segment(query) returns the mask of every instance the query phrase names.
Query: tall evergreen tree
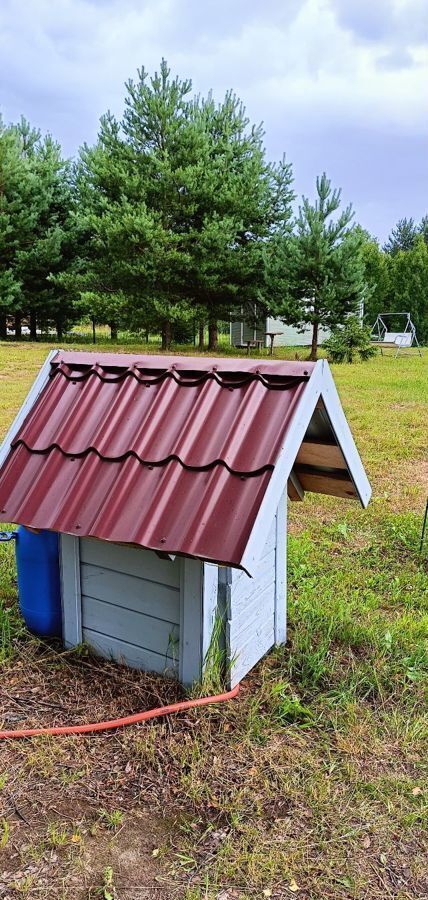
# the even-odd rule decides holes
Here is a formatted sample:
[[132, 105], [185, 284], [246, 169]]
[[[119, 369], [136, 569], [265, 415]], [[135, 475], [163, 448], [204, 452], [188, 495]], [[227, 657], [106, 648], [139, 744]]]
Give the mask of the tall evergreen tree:
[[428, 215], [424, 215], [420, 223], [418, 231], [422, 236], [426, 244], [427, 243], [428, 245]]
[[206, 137], [205, 154], [200, 159], [200, 175], [194, 189], [196, 216], [191, 216], [190, 237], [192, 244], [192, 289], [194, 300], [205, 313], [209, 329], [209, 349], [215, 349], [217, 340], [217, 320], [240, 314], [241, 308], [254, 309], [256, 303], [260, 311], [265, 304], [264, 252], [266, 244], [275, 232], [285, 232], [291, 217], [291, 202], [293, 198], [291, 166], [284, 160], [276, 166], [268, 165], [265, 159], [262, 127], [251, 127], [242, 103], [230, 92], [217, 107], [211, 97], [200, 105], [199, 112]]
[[69, 244], [69, 220], [71, 199], [67, 165], [62, 160], [59, 146], [48, 136], [42, 140], [39, 131], [32, 128], [24, 118], [18, 125], [4, 128], [0, 131], [0, 171], [2, 182], [0, 201], [0, 290], [1, 332], [5, 336], [7, 314], [15, 315], [15, 333], [19, 338], [22, 316], [29, 316], [31, 336], [37, 338], [37, 321], [47, 323], [55, 322], [60, 332], [65, 318], [71, 312], [60, 293], [50, 281], [51, 273], [64, 268], [67, 248]]
[[137, 82], [128, 81], [124, 115], [121, 124], [109, 113], [102, 118], [96, 147], [82, 147], [76, 178], [78, 216], [83, 252], [77, 264], [74, 280], [84, 303], [103, 321], [109, 322], [113, 330], [122, 322], [130, 325], [161, 328], [163, 348], [170, 346], [172, 322], [191, 316], [187, 285], [189, 260], [185, 229], [182, 224], [184, 210], [189, 204], [187, 184], [190, 169], [198, 157], [197, 133], [191, 118], [190, 82], [170, 78], [166, 63], [162, 61], [161, 70], [150, 81], [144, 69], [140, 70]]
[[151, 79], [142, 68], [136, 82], [128, 81], [124, 115], [121, 124], [109, 114], [102, 119], [97, 146], [82, 148], [76, 181], [82, 234], [86, 234], [84, 257], [79, 263], [74, 280], [83, 297], [104, 321], [114, 318], [136, 326], [161, 327], [163, 348], [169, 347], [172, 323], [206, 319], [209, 323], [211, 348], [215, 347], [217, 319], [229, 313], [234, 306], [258, 297], [263, 285], [262, 245], [277, 220], [289, 216], [291, 171], [285, 163], [274, 170], [265, 163], [261, 129], [250, 128], [243, 107], [231, 93], [218, 107], [210, 96], [206, 101], [190, 97], [191, 82], [172, 77], [165, 61]]
[[6, 337], [6, 328], [7, 316], [20, 312], [21, 292], [21, 283], [16, 268], [16, 254], [23, 245], [30, 241], [33, 221], [30, 197], [28, 168], [22, 155], [16, 130], [5, 126], [0, 122], [0, 337]]
[[398, 221], [397, 225], [393, 228], [389, 237], [383, 248], [385, 252], [393, 255], [401, 250], [404, 251], [412, 249], [414, 245], [418, 231], [413, 218], [403, 218]]
[[361, 231], [352, 226], [353, 213], [350, 205], [340, 212], [341, 191], [332, 189], [330, 181], [324, 173], [316, 182], [317, 199], [313, 205], [304, 197], [291, 237], [276, 237], [272, 243], [268, 264], [268, 281], [271, 291], [271, 310], [286, 323], [302, 328], [311, 325], [312, 336], [310, 359], [317, 359], [319, 327], [332, 328], [344, 322], [349, 314], [357, 311], [367, 292], [362, 255], [363, 237]]
[[62, 159], [60, 146], [48, 134], [43, 140], [39, 131], [30, 127], [28, 122], [22, 119], [16, 130], [22, 154], [27, 164], [31, 197], [32, 222], [31, 241], [21, 246], [16, 255], [16, 269], [21, 285], [20, 298], [23, 311], [29, 318], [31, 338], [37, 339], [37, 324], [54, 324], [61, 339], [64, 328], [75, 316], [72, 301], [54, 282], [53, 276], [68, 265], [73, 249], [73, 234], [71, 222], [71, 207], [72, 203], [69, 164]]

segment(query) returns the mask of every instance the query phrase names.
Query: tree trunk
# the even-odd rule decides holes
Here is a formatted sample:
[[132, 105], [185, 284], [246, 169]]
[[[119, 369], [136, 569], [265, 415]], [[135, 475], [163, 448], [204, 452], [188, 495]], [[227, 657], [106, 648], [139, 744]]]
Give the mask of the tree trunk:
[[37, 333], [37, 322], [36, 313], [33, 309], [30, 312], [30, 336], [31, 340], [36, 341], [37, 341], [38, 338]]
[[112, 321], [109, 325], [111, 333], [111, 340], [113, 341], [117, 341], [118, 339], [118, 331], [117, 324], [113, 322]]
[[64, 336], [63, 327], [63, 322], [61, 318], [62, 317], [57, 317], [55, 322], [57, 335], [58, 340], [62, 340], [63, 336]]
[[92, 342], [95, 346], [96, 342], [96, 321], [95, 317], [92, 317]]
[[311, 350], [309, 358], [312, 361], [317, 361], [318, 337], [319, 324], [317, 320], [313, 324], [312, 340], [311, 345]]
[[162, 324], [162, 350], [169, 350], [171, 345], [171, 338], [172, 334], [171, 329], [171, 322], [168, 320], [164, 320]]
[[4, 341], [7, 337], [7, 319], [6, 315], [2, 314], [0, 316], [0, 339]]
[[146, 328], [145, 337], [146, 343], [149, 344], [149, 340], [150, 334], [149, 336], [149, 332]]
[[204, 350], [204, 322], [200, 320], [198, 330], [198, 345], [200, 351]]
[[21, 339], [22, 337], [22, 316], [20, 313], [16, 313], [18, 314], [15, 314], [15, 339]]
[[208, 327], [208, 351], [215, 351], [217, 348], [218, 339], [218, 335], [217, 320], [210, 320]]

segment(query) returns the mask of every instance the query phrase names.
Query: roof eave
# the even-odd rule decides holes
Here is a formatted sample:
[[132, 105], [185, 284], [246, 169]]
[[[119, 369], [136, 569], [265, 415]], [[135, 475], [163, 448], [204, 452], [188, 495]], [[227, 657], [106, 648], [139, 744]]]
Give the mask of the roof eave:
[[341, 403], [338, 393], [328, 362], [321, 359], [322, 369], [322, 385], [321, 396], [327, 411], [336, 440], [344, 456], [348, 469], [349, 474], [354, 484], [359, 499], [363, 508], [367, 507], [371, 497], [372, 490]]
[[11, 449], [12, 443], [28, 414], [31, 410], [40, 394], [49, 380], [49, 376], [51, 369], [51, 364], [57, 355], [63, 351], [56, 349], [52, 349], [48, 354], [25, 398], [22, 405], [9, 428], [0, 446], [0, 468], [2, 467]]
[[291, 425], [287, 432], [248, 542], [241, 561], [241, 567], [252, 576], [261, 557], [278, 504], [293, 468], [296, 457], [303, 440], [318, 401], [322, 399], [329, 417], [336, 441], [344, 456], [350, 477], [362, 506], [366, 509], [371, 496], [371, 488], [343, 410], [339, 396], [327, 360], [319, 360], [315, 365], [304, 392], [295, 411]]

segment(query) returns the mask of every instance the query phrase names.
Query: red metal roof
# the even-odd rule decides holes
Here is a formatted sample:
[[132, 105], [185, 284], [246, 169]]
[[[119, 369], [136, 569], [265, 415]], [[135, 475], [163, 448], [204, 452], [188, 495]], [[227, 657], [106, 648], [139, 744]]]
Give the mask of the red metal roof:
[[312, 368], [311, 364], [246, 360], [62, 352], [53, 360], [49, 379], [12, 443], [11, 451], [0, 473], [0, 520], [107, 540], [133, 543], [159, 551], [184, 554], [239, 566], [282, 443]]

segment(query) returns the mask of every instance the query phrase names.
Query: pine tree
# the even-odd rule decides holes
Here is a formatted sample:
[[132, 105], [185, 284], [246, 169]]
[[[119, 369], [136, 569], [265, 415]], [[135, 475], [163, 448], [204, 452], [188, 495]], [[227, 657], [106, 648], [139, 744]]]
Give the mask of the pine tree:
[[271, 293], [271, 308], [274, 314], [287, 323], [302, 328], [308, 325], [312, 327], [311, 359], [316, 359], [320, 327], [332, 328], [344, 322], [350, 313], [357, 312], [367, 292], [362, 255], [363, 237], [360, 230], [352, 226], [353, 212], [350, 206], [340, 212], [341, 191], [332, 189], [330, 181], [324, 173], [316, 182], [317, 199], [313, 205], [304, 197], [291, 237], [274, 236], [268, 256], [268, 282]]
[[0, 201], [0, 300], [2, 337], [6, 335], [6, 314], [15, 315], [15, 334], [19, 338], [22, 316], [29, 316], [31, 337], [36, 340], [38, 323], [56, 323], [60, 333], [71, 308], [49, 279], [53, 272], [65, 267], [66, 252], [69, 242], [69, 219], [71, 199], [67, 164], [61, 159], [60, 148], [48, 135], [43, 141], [39, 131], [32, 128], [24, 118], [18, 125], [4, 128], [0, 131], [0, 170], [2, 182]]
[[207, 137], [204, 156], [200, 158], [200, 173], [194, 185], [195, 211], [196, 215], [192, 218], [190, 236], [192, 243], [192, 289], [195, 303], [202, 309], [208, 322], [210, 350], [215, 350], [217, 339], [217, 320], [240, 314], [241, 307], [253, 309], [257, 303], [260, 312], [264, 302], [264, 253], [266, 244], [275, 229], [284, 230], [291, 216], [291, 202], [293, 198], [291, 166], [284, 160], [276, 166], [267, 165], [263, 144], [263, 133], [261, 127], [251, 127], [243, 106], [235, 95], [228, 93], [222, 103], [216, 106], [211, 96], [198, 107], [203, 129]]
[[424, 215], [422, 219], [419, 226], [418, 230], [419, 232], [422, 236], [426, 244], [428, 244], [428, 215]]
[[394, 255], [401, 250], [404, 251], [411, 250], [414, 245], [418, 231], [413, 218], [403, 218], [398, 221], [397, 225], [393, 228], [389, 237], [383, 248], [385, 252]]
[[30, 199], [30, 191], [28, 167], [22, 157], [18, 137], [14, 129], [5, 126], [0, 122], [0, 337], [6, 337], [6, 329], [7, 317], [17, 312], [19, 321], [21, 294], [21, 283], [16, 268], [16, 254], [23, 245], [30, 240], [33, 220]]
[[290, 216], [291, 172], [287, 163], [272, 169], [265, 161], [261, 128], [250, 128], [242, 105], [231, 93], [217, 106], [210, 95], [206, 100], [190, 97], [191, 81], [172, 77], [164, 60], [159, 71], [150, 79], [144, 69], [139, 71], [137, 81], [128, 81], [124, 115], [120, 124], [111, 114], [103, 117], [96, 147], [82, 149], [76, 180], [83, 253], [75, 268], [74, 283], [84, 303], [105, 321], [123, 321], [133, 327], [162, 328], [162, 347], [168, 348], [174, 324], [209, 322], [210, 348], [215, 349], [218, 320], [249, 299], [257, 300], [263, 288], [263, 247], [275, 223]]
[[191, 117], [190, 82], [171, 78], [165, 61], [151, 80], [144, 69], [139, 70], [137, 82], [128, 81], [124, 116], [120, 123], [109, 113], [101, 119], [98, 141], [95, 147], [82, 147], [76, 174], [79, 225], [82, 251], [76, 263], [72, 280], [81, 297], [82, 307], [111, 325], [113, 335], [118, 324], [162, 330], [162, 348], [167, 349], [170, 343], [173, 323], [188, 319], [193, 315], [188, 290], [189, 255], [184, 212], [189, 204], [187, 185], [189, 168], [198, 158], [197, 136]]
[[40, 131], [32, 128], [24, 118], [15, 128], [22, 155], [26, 163], [31, 190], [31, 204], [32, 218], [31, 241], [20, 247], [16, 254], [16, 270], [21, 286], [20, 296], [23, 311], [29, 318], [31, 338], [37, 340], [37, 325], [55, 324], [60, 339], [65, 328], [75, 316], [72, 302], [54, 282], [53, 275], [65, 268], [72, 253], [73, 246], [71, 219], [71, 207], [72, 203], [69, 164], [62, 159], [60, 146], [48, 135], [42, 140]]

